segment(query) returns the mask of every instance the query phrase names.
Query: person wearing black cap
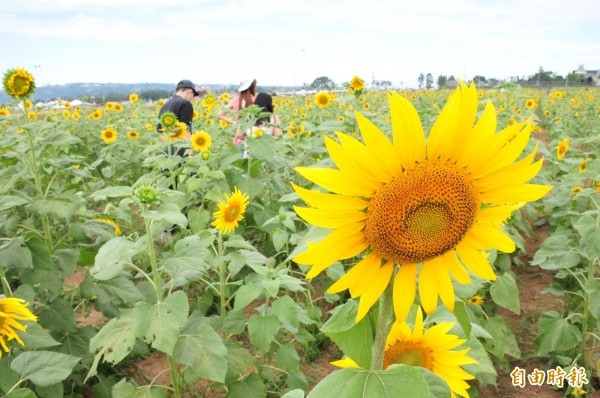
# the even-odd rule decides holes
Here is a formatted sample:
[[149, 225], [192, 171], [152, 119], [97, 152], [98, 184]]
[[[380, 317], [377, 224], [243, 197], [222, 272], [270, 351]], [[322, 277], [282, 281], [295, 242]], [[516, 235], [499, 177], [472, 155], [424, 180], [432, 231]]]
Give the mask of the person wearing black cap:
[[[174, 113], [178, 121], [186, 124], [187, 128], [187, 135], [183, 138], [187, 141], [189, 141], [191, 137], [193, 114], [193, 106], [191, 102], [194, 98], [199, 95], [195, 85], [189, 80], [182, 80], [177, 84], [175, 95], [163, 105], [159, 113], [159, 120], [163, 113], [168, 112]], [[171, 153], [181, 156], [185, 156], [185, 148], [181, 148], [175, 152]], [[162, 133], [162, 127], [160, 123], [158, 123], [157, 130]]]

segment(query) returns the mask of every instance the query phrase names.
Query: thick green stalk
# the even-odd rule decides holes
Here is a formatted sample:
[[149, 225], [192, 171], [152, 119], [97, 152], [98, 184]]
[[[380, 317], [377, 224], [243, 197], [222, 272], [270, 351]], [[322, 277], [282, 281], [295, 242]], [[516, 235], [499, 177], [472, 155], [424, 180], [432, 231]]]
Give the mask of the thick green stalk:
[[172, 356], [171, 355], [167, 355], [167, 357], [169, 368], [171, 378], [171, 382], [173, 387], [173, 397], [176, 398], [181, 398], [182, 396], [180, 382], [179, 377], [179, 373], [178, 373]]
[[156, 260], [152, 230], [152, 220], [144, 219], [146, 231], [148, 242], [148, 254], [150, 259], [152, 274], [157, 301], [159, 304], [162, 300], [161, 284], [160, 277]]
[[377, 323], [375, 339], [372, 350], [372, 357], [370, 370], [375, 371], [382, 370], [387, 336], [388, 334], [394, 319], [393, 308], [393, 287], [393, 277], [384, 292], [381, 296], [379, 302], [379, 313]]
[[219, 266], [219, 282], [220, 310], [220, 315], [223, 320], [226, 313], [226, 301], [225, 297], [227, 270], [225, 261], [222, 257], [223, 253], [223, 238], [221, 233], [219, 233], [218, 238], [218, 256], [221, 262]]

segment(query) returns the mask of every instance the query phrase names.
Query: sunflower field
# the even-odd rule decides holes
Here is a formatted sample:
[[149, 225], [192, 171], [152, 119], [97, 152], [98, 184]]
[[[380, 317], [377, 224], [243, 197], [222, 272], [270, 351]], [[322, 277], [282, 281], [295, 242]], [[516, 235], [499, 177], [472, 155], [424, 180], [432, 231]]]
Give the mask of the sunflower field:
[[[37, 108], [31, 100], [36, 80], [24, 68], [6, 71], [2, 87], [15, 101], [0, 105], [0, 394], [11, 398], [48, 397], [289, 397], [545, 397], [592, 396], [600, 387], [600, 90], [592, 88], [527, 89], [514, 85], [484, 89], [462, 83], [454, 90], [370, 91], [357, 75], [346, 84], [348, 90], [302, 95], [274, 95], [275, 112], [281, 119], [282, 136], [276, 138], [256, 128], [239, 147], [232, 143], [236, 128], [249, 131], [261, 114], [255, 105], [241, 110], [238, 126], [225, 123], [215, 116], [232, 99], [229, 93], [209, 93], [195, 100], [192, 138], [173, 114], [157, 115], [164, 102], [148, 103], [133, 92], [127, 102], [78, 107], [63, 99], [55, 109]], [[169, 155], [182, 147], [190, 156]]]

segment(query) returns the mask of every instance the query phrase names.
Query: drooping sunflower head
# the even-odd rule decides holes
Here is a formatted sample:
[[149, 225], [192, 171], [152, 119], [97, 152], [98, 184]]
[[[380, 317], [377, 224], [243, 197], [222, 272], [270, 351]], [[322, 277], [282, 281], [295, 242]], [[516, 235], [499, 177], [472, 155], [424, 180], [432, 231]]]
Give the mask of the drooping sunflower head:
[[570, 140], [566, 138], [561, 141], [557, 147], [557, 158], [560, 162], [565, 156], [569, 148], [569, 144]]
[[426, 139], [417, 111], [407, 99], [395, 93], [389, 95], [393, 142], [360, 113], [355, 114], [364, 143], [350, 135], [337, 133], [337, 140], [326, 136], [325, 144], [336, 168], [296, 168], [300, 174], [331, 193], [313, 191], [293, 185], [296, 192], [310, 207], [295, 207], [296, 212], [307, 222], [333, 231], [322, 241], [309, 243], [307, 250], [294, 258], [297, 263], [311, 265], [307, 278], [314, 277], [337, 261], [360, 256], [354, 266], [327, 290], [332, 294], [349, 288], [352, 298], [360, 297], [357, 321], [364, 317], [385, 289], [394, 274], [394, 307], [398, 321], [404, 320], [416, 296], [417, 282], [421, 305], [430, 314], [436, 309], [439, 297], [446, 307], [453, 311], [455, 298], [451, 277], [463, 284], [470, 283], [469, 270], [479, 277], [494, 281], [495, 275], [484, 251], [492, 248], [507, 252], [514, 251], [514, 243], [502, 228], [509, 215], [527, 202], [542, 198], [552, 187], [525, 183], [538, 174], [543, 160], [533, 162], [537, 150], [517, 161], [529, 141], [532, 126], [528, 123], [516, 123], [496, 134], [496, 111], [490, 101], [476, 123], [479, 97], [475, 86], [461, 86], [452, 94]]
[[102, 129], [101, 136], [102, 140], [106, 143], [109, 144], [113, 142], [117, 139], [117, 133], [113, 127], [108, 127], [103, 130]]
[[198, 152], [206, 150], [210, 148], [212, 141], [211, 135], [204, 131], [199, 131], [191, 136], [191, 141], [193, 149]]
[[12, 98], [16, 99], [29, 98], [34, 92], [36, 87], [33, 76], [23, 68], [19, 67], [15, 69], [10, 69], [4, 74], [3, 83], [5, 92]]
[[2, 356], [2, 351], [9, 353], [10, 351], [7, 342], [13, 340], [17, 341], [21, 345], [25, 345], [16, 332], [17, 331], [26, 332], [27, 326], [20, 323], [17, 321], [37, 321], [37, 317], [27, 308], [28, 304], [26, 301], [18, 298], [10, 297], [8, 298], [0, 298], [0, 359]]
[[213, 213], [214, 220], [211, 225], [217, 229], [223, 235], [232, 232], [243, 218], [249, 201], [248, 195], [239, 191], [236, 186], [233, 193], [230, 196], [226, 194], [225, 197], [225, 202], [219, 202], [218, 205], [219, 209]]
[[328, 106], [331, 101], [331, 97], [328, 92], [322, 91], [315, 95], [315, 102], [319, 107], [324, 108]]
[[162, 126], [168, 128], [173, 127], [178, 120], [177, 119], [176, 115], [172, 112], [166, 112], [161, 115], [160, 122]]

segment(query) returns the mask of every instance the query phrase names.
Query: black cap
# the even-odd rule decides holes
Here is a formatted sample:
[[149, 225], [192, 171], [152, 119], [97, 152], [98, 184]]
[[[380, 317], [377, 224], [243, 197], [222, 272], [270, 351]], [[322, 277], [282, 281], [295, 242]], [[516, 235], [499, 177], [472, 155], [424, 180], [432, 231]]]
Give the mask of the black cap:
[[196, 86], [189, 80], [181, 80], [177, 85], [176, 90], [178, 90], [184, 88], [191, 88], [193, 91], [195, 96], [199, 96], [199, 92], [196, 90]]

